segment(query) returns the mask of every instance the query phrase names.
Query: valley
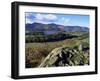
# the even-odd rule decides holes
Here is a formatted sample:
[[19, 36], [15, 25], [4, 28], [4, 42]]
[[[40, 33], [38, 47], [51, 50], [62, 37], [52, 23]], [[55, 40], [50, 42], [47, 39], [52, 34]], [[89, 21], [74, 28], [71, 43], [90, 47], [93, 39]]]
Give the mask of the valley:
[[[26, 34], [26, 44], [25, 48], [26, 58], [26, 68], [44, 67], [56, 67], [61, 66], [59, 67], [66, 66], [89, 65], [89, 32], [86, 30], [85, 32], [81, 31], [77, 31], [76, 33], [76, 31], [72, 32], [72, 29], [70, 32], [66, 31], [65, 31], [61, 29], [62, 30], [59, 30], [55, 32], [48, 34], [43, 32], [39, 30], [38, 31], [34, 30], [36, 31], [31, 31]], [[57, 49], [59, 50], [56, 50]]]

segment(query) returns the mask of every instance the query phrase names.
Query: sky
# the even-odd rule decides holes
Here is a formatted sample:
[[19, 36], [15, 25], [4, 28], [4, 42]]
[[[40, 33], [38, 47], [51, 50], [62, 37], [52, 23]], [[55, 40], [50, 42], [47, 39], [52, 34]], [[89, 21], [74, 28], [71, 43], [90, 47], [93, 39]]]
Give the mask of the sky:
[[78, 26], [89, 27], [89, 15], [85, 15], [71, 14], [62, 14], [48, 13], [43, 13], [29, 12], [25, 12], [25, 20], [26, 24], [31, 24], [35, 22], [38, 23], [48, 24], [52, 23], [66, 26]]

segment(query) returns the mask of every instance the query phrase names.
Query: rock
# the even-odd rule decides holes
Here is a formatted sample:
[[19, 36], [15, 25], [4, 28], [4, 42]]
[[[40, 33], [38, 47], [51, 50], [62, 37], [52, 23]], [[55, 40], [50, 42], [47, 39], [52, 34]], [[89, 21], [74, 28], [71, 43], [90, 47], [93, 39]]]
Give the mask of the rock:
[[51, 67], [66, 66], [71, 66], [75, 65], [73, 66], [80, 65], [84, 65], [90, 62], [88, 62], [89, 60], [90, 59], [86, 58], [86, 55], [85, 57], [83, 53], [80, 49], [79, 51], [73, 48], [59, 47], [60, 48], [55, 48], [55, 49], [51, 51], [52, 52], [48, 54], [48, 55], [41, 63], [38, 67]]

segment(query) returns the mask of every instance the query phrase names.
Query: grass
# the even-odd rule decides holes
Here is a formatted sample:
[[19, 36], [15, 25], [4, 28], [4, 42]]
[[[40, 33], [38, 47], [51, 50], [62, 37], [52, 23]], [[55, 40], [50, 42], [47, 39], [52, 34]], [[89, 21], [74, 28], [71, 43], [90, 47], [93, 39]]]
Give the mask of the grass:
[[[29, 67], [27, 68], [32, 67], [36, 67], [40, 64], [42, 60], [44, 60], [47, 55], [54, 49], [58, 47], [64, 47], [62, 46], [67, 47], [73, 47], [78, 46], [81, 42], [85, 42], [89, 43], [89, 35], [85, 33], [86, 34], [82, 33], [79, 33], [80, 37], [76, 38], [68, 39], [60, 41], [54, 42], [39, 43], [26, 43], [25, 49], [26, 53], [26, 67]], [[79, 34], [77, 33], [72, 33], [75, 34]], [[74, 56], [72, 59], [74, 60]]]

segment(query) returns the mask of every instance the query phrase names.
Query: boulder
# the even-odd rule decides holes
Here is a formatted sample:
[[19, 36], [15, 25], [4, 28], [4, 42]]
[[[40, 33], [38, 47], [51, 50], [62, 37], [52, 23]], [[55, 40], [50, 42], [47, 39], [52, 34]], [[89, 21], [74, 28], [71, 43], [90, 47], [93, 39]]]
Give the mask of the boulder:
[[85, 57], [82, 51], [77, 49], [77, 50], [73, 48], [69, 47], [71, 48], [62, 47], [58, 47], [60, 48], [56, 48], [51, 51], [52, 52], [48, 54], [48, 55], [41, 63], [38, 67], [51, 67], [66, 66], [71, 66], [82, 65], [86, 65], [86, 62], [87, 64], [89, 60], [87, 60], [89, 59]]

